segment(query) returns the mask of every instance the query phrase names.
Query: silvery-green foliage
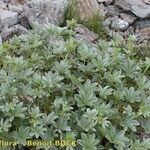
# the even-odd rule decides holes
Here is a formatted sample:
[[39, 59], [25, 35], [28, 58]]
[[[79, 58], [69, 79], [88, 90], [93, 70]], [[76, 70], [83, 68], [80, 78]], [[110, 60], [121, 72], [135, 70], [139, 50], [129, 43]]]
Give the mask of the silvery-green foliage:
[[[25, 145], [26, 139], [54, 140], [59, 139], [74, 140], [78, 142], [76, 146], [69, 145], [60, 149], [67, 150], [106, 150], [110, 149], [123, 150], [150, 150], [150, 139], [142, 135], [150, 134], [150, 80], [149, 73], [150, 65], [149, 56], [140, 60], [134, 57], [135, 53], [132, 53], [133, 49], [131, 42], [123, 47], [120, 46], [122, 42], [115, 39], [110, 42], [102, 41], [95, 45], [91, 45], [82, 41], [77, 41], [74, 37], [74, 32], [66, 27], [63, 28], [52, 25], [47, 25], [43, 26], [35, 25], [34, 30], [25, 35], [19, 37], [15, 37], [8, 42], [5, 42], [0, 48], [0, 133], [0, 139], [15, 141], [19, 144]], [[61, 148], [54, 145], [51, 147], [43, 147], [43, 150], [51, 149], [56, 150]], [[39, 145], [37, 149], [42, 148]]]

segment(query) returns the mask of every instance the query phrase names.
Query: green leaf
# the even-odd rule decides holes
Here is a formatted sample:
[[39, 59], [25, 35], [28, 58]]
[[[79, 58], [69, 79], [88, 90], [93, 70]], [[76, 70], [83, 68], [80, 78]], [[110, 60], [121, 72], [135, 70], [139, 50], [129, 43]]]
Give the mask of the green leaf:
[[117, 147], [121, 149], [125, 148], [126, 146], [126, 142], [130, 141], [129, 140], [125, 135], [125, 131], [124, 130], [120, 131], [116, 131], [118, 130], [113, 126], [112, 125], [109, 131], [108, 129], [108, 133], [107, 131], [105, 138], [106, 137], [109, 142], [112, 143]]
[[31, 130], [29, 134], [31, 137], [35, 136], [36, 138], [36, 139], [40, 137], [41, 136], [45, 135], [45, 131], [47, 131], [47, 128], [45, 128], [41, 125], [36, 125], [32, 127], [31, 126]]
[[87, 133], [87, 135], [83, 133], [81, 133], [81, 138], [83, 139], [78, 140], [78, 143], [82, 146], [82, 150], [97, 150], [97, 148], [96, 147], [99, 142], [96, 138], [95, 140], [95, 134], [90, 134], [88, 135]]
[[26, 127], [20, 126], [22, 127], [19, 127], [18, 131], [14, 131], [13, 135], [15, 140], [17, 141], [17, 144], [21, 144], [26, 145], [26, 140], [30, 138], [29, 134], [30, 130], [30, 127]]

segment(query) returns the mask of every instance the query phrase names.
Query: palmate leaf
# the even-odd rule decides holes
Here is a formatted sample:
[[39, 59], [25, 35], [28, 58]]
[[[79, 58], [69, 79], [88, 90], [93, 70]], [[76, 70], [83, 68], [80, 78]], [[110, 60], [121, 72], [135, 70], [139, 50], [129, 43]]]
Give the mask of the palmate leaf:
[[42, 119], [42, 123], [44, 126], [47, 125], [53, 124], [58, 117], [57, 114], [56, 116], [54, 112], [50, 112], [52, 113], [47, 114], [49, 115], [43, 114]]
[[14, 131], [13, 136], [17, 143], [17, 144], [21, 144], [26, 145], [26, 140], [30, 138], [32, 136], [29, 136], [30, 128], [31, 127], [26, 127], [20, 126], [18, 130], [19, 131]]
[[136, 127], [140, 125], [139, 121], [136, 120], [132, 117], [126, 116], [122, 122], [121, 121], [121, 126], [122, 126], [126, 129], [130, 128], [132, 131], [136, 132], [137, 131]]
[[150, 95], [149, 97], [145, 98], [142, 103], [141, 103], [139, 108], [138, 115], [143, 115], [145, 119], [146, 118], [148, 117], [149, 119], [150, 115]]
[[115, 71], [117, 70], [113, 71], [112, 73], [110, 72], [106, 72], [105, 75], [105, 79], [109, 81], [107, 82], [113, 83], [118, 83], [119, 84], [124, 81], [121, 80], [125, 77], [122, 73], [122, 71]]
[[94, 72], [94, 66], [90, 63], [89, 63], [86, 65], [85, 65], [81, 63], [79, 64], [78, 65], [78, 70], [79, 68], [82, 72], [89, 73]]
[[144, 129], [144, 130], [148, 135], [150, 132], [150, 119], [140, 119], [141, 124]]
[[30, 123], [34, 126], [35, 126], [41, 123], [41, 118], [43, 115], [43, 113], [41, 113], [39, 107], [35, 106], [30, 108], [32, 109], [28, 111], [30, 112], [29, 113]]
[[149, 150], [150, 148], [150, 140], [148, 137], [146, 140], [145, 138], [142, 142], [139, 140], [135, 140], [134, 143], [131, 139], [131, 144], [130, 149], [126, 149], [129, 150]]
[[83, 133], [81, 133], [81, 138], [83, 139], [79, 139], [78, 142], [82, 147], [82, 150], [97, 150], [97, 147], [96, 147], [99, 141], [96, 139], [95, 138], [95, 134], [90, 134], [88, 135], [87, 133], [87, 135]]
[[126, 76], [134, 79], [136, 74], [137, 75], [138, 75], [138, 71], [142, 70], [141, 69], [139, 65], [137, 65], [136, 61], [128, 59], [124, 59], [126, 60], [122, 62], [121, 67], [123, 71], [124, 71]]
[[71, 65], [69, 64], [70, 63], [64, 60], [59, 61], [61, 62], [55, 62], [55, 64], [54, 69], [60, 72], [60, 74], [67, 74], [71, 71], [68, 70], [71, 68]]
[[56, 127], [56, 132], [57, 130], [60, 134], [62, 131], [69, 131], [67, 132], [71, 131], [71, 129], [69, 125], [67, 124], [69, 124], [68, 119], [69, 118], [64, 117], [60, 117], [57, 122], [57, 123], [54, 124], [55, 129]]
[[63, 80], [65, 78], [60, 76], [59, 76], [58, 72], [52, 73], [53, 72], [49, 72], [44, 74], [46, 75], [42, 77], [43, 83], [43, 85], [44, 87], [53, 88], [56, 86], [60, 87], [60, 86], [59, 82]]
[[3, 118], [1, 118], [0, 125], [0, 132], [4, 131], [8, 132], [10, 127], [12, 126], [12, 122], [14, 118], [15, 117], [12, 117], [8, 119], [3, 120], [5, 119]]
[[91, 83], [91, 81], [89, 80], [87, 80], [84, 85], [79, 86], [79, 94], [77, 94], [75, 95], [75, 99], [77, 102], [79, 107], [90, 106], [92, 106], [97, 100], [96, 95], [95, 97], [94, 92], [98, 90], [98, 86], [97, 88], [98, 83]]
[[79, 86], [79, 89], [82, 90], [87, 91], [85, 92], [90, 93], [98, 91], [98, 86], [97, 88], [98, 84], [97, 82], [91, 83], [91, 81], [89, 79], [87, 80], [86, 81], [83, 85]]
[[145, 68], [144, 73], [145, 75], [146, 71], [150, 68], [150, 58], [148, 57], [146, 57], [145, 60], [144, 65], [145, 63]]
[[99, 89], [99, 93], [100, 97], [104, 98], [102, 99], [107, 99], [108, 96], [112, 94], [113, 89], [112, 89], [108, 86], [102, 87], [100, 84]]
[[79, 120], [78, 121], [78, 126], [80, 126], [83, 131], [87, 132], [91, 130], [92, 131], [96, 131], [94, 127], [96, 126], [97, 122], [93, 120], [92, 121], [87, 118], [83, 117]]
[[91, 110], [89, 109], [88, 108], [85, 114], [84, 113], [82, 117], [78, 122], [78, 124], [84, 131], [89, 132], [87, 131], [91, 130], [95, 131], [95, 128], [94, 128], [96, 125], [97, 124], [98, 112], [96, 109]]
[[10, 116], [11, 117], [15, 117], [24, 118], [25, 116], [25, 112], [27, 109], [27, 107], [23, 107], [23, 102], [16, 101], [14, 98], [13, 102], [7, 103], [4, 105], [0, 107], [1, 110], [2, 108], [2, 110], [5, 114], [6, 115]]
[[150, 79], [146, 78], [148, 77], [141, 75], [137, 78], [136, 79], [137, 84], [140, 89], [150, 89]]
[[37, 140], [40, 136], [41, 136], [45, 135], [45, 131], [47, 131], [47, 128], [45, 128], [41, 125], [36, 125], [32, 127], [31, 126], [31, 130], [29, 134], [32, 138], [33, 137], [35, 136]]
[[133, 88], [135, 87], [131, 87], [128, 89], [129, 88], [124, 88], [123, 93], [125, 100], [131, 102], [132, 103], [136, 102], [140, 102], [141, 101], [140, 96], [141, 92], [139, 91], [137, 91]]
[[105, 54], [104, 56], [98, 55], [96, 59], [92, 59], [92, 63], [94, 67], [95, 66], [96, 67], [96, 71], [106, 71], [106, 69], [111, 63], [110, 57], [109, 54]]
[[135, 117], [135, 112], [133, 112], [133, 110], [131, 106], [129, 104], [126, 108], [125, 106], [124, 109], [123, 114], [126, 114], [130, 117]]
[[109, 118], [105, 117], [99, 116], [97, 121], [98, 121], [99, 124], [104, 128], [108, 127], [110, 123], [110, 121], [106, 120]]
[[111, 126], [110, 131], [109, 129], [105, 136], [110, 143], [114, 144], [114, 145], [117, 149], [118, 150], [124, 150], [122, 149], [126, 147], [126, 142], [130, 141], [129, 140], [125, 135], [125, 131], [124, 130], [120, 131], [119, 131], [113, 126]]
[[140, 108], [138, 113], [139, 115], [143, 115], [145, 118], [150, 117], [150, 104], [146, 105], [148, 104], [143, 104], [145, 105], [140, 105]]
[[75, 95], [75, 99], [77, 102], [78, 107], [90, 106], [94, 105], [94, 104], [97, 100], [97, 99], [94, 95], [93, 93], [86, 93], [85, 91], [81, 90], [78, 92], [80, 93]]
[[80, 59], [84, 61], [88, 59], [93, 58], [97, 56], [97, 52], [93, 49], [95, 48], [91, 48], [85, 43], [84, 43], [78, 48], [78, 52], [80, 56]]

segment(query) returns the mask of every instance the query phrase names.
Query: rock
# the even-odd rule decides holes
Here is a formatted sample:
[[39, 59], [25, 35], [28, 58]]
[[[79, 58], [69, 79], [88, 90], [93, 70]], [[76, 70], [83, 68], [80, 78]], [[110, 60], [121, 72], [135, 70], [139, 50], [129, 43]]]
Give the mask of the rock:
[[76, 7], [76, 12], [81, 20], [87, 20], [93, 18], [93, 16], [97, 15], [97, 12], [98, 14], [100, 10], [99, 6], [99, 2], [98, 4], [97, 0], [78, 0], [75, 7]]
[[150, 0], [144, 0], [144, 3], [150, 5]]
[[114, 17], [114, 19], [111, 25], [111, 28], [117, 30], [125, 31], [129, 26], [129, 23], [128, 22], [117, 17]]
[[31, 25], [29, 23], [28, 19], [25, 15], [25, 14], [22, 13], [19, 17], [19, 24], [26, 28], [27, 29], [32, 29]]
[[134, 16], [135, 15], [125, 13], [121, 13], [120, 16], [121, 19], [126, 21], [130, 24], [131, 24], [138, 18]]
[[139, 19], [141, 20], [136, 20], [134, 24], [134, 25], [136, 29], [140, 29], [150, 27], [150, 19]]
[[113, 20], [115, 19], [112, 17], [108, 17], [104, 20], [103, 24], [104, 26], [110, 28], [111, 25]]
[[0, 9], [6, 9], [7, 8], [7, 4], [2, 1], [0, 1]]
[[148, 27], [141, 29], [137, 30], [135, 34], [139, 37], [141, 41], [148, 40], [150, 40], [150, 27]]
[[51, 24], [59, 25], [61, 24], [63, 20], [63, 16], [65, 9], [65, 8], [67, 4], [67, 0], [32, 0], [28, 2], [25, 7], [25, 14], [29, 21], [31, 25], [35, 22], [39, 23], [40, 24], [53, 23]]
[[13, 5], [23, 4], [27, 1], [25, 0], [10, 0], [9, 3]]
[[5, 41], [10, 39], [15, 35], [20, 36], [18, 35], [24, 34], [28, 32], [28, 30], [20, 25], [16, 25], [14, 26], [9, 28], [2, 31], [1, 33], [2, 41]]
[[80, 24], [78, 24], [74, 29], [74, 30], [76, 34], [75, 33], [75, 38], [79, 40], [81, 39], [87, 41], [85, 42], [89, 42], [92, 43], [97, 41], [98, 39], [98, 35], [91, 31], [87, 28], [84, 26]]
[[109, 5], [113, 3], [115, 1], [113, 0], [98, 0], [99, 3], [104, 3], [105, 5]]
[[117, 0], [115, 4], [118, 6], [119, 6], [125, 10], [128, 11], [130, 11], [136, 15], [137, 17], [142, 18], [150, 18], [150, 5], [146, 4], [143, 0]]
[[100, 11], [99, 9], [100, 16], [105, 17], [106, 16], [108, 12], [106, 7], [102, 4], [99, 5]]
[[0, 34], [0, 47], [2, 44], [2, 38]]
[[18, 18], [18, 13], [16, 12], [14, 12], [6, 10], [0, 10], [0, 23], [2, 26], [6, 26], [6, 25], [8, 26], [12, 26], [18, 23], [19, 17]]
[[20, 15], [23, 11], [23, 5], [18, 4], [20, 5], [11, 5], [11, 4], [8, 6], [9, 10], [10, 10], [14, 12], [18, 12]]
[[114, 5], [109, 5], [108, 7], [107, 5], [108, 16], [117, 16], [123, 11], [120, 11], [118, 7]]

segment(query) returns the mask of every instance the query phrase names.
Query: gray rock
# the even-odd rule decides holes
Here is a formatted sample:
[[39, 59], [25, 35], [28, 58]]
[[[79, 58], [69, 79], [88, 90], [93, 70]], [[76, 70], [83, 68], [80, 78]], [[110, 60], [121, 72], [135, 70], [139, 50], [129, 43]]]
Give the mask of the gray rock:
[[147, 41], [149, 41], [150, 39], [150, 27], [148, 27], [141, 29], [137, 29], [135, 33], [136, 37], [137, 36], [139, 44], [140, 43], [141, 43], [146, 40]]
[[13, 5], [23, 4], [27, 1], [25, 0], [9, 0], [9, 3]]
[[23, 11], [23, 5], [12, 5], [10, 3], [8, 7], [9, 9], [10, 10], [14, 12], [22, 13]]
[[7, 4], [2, 1], [0, 1], [0, 9], [6, 9], [7, 8]]
[[116, 14], [116, 16], [120, 14], [122, 11], [120, 11], [118, 7], [114, 5], [111, 5], [107, 6], [108, 15], [111, 16], [115, 16]]
[[115, 1], [113, 0], [98, 0], [99, 3], [106, 3], [104, 4], [109, 5], [113, 3]]
[[100, 11], [99, 9], [100, 16], [101, 16], [105, 17], [108, 13], [107, 8], [102, 4], [99, 5]]
[[9, 26], [13, 26], [13, 25], [17, 24], [19, 19], [18, 14], [17, 12], [14, 12], [6, 10], [0, 10], [0, 22], [1, 26], [5, 26], [5, 25]]
[[32, 29], [31, 25], [29, 23], [28, 19], [25, 14], [22, 13], [19, 17], [19, 24], [26, 28], [27, 29]]
[[31, 2], [29, 1], [26, 6], [25, 9], [25, 14], [29, 21], [31, 25], [35, 22], [42, 24], [51, 23], [57, 25], [61, 24], [63, 20], [63, 16], [65, 9], [65, 8], [67, 5], [67, 0], [32, 0]]
[[2, 31], [1, 33], [2, 41], [5, 41], [10, 39], [15, 35], [19, 36], [19, 35], [27, 33], [29, 31], [27, 29], [20, 25], [16, 25], [14, 26], [9, 28]]
[[134, 26], [138, 29], [140, 29], [150, 27], [150, 19], [144, 19], [140, 20], [136, 20], [134, 24]]
[[134, 15], [126, 13], [121, 13], [120, 15], [121, 19], [126, 21], [130, 24], [131, 24], [138, 18], [134, 16]]
[[148, 4], [149, 6], [150, 4], [150, 0], [144, 0], [144, 3]]
[[103, 24], [104, 26], [110, 28], [111, 25], [113, 20], [115, 19], [112, 17], [108, 17], [104, 20]]
[[117, 30], [124, 31], [129, 27], [129, 23], [128, 22], [117, 17], [114, 17], [114, 19], [111, 25], [111, 28]]
[[143, 1], [145, 0], [117, 0], [116, 3], [116, 5], [121, 7], [125, 10], [130, 11], [136, 15], [137, 17], [142, 18], [150, 18], [150, 5], [147, 4]]
[[2, 38], [0, 34], [0, 45], [2, 45]]
[[75, 37], [77, 40], [81, 40], [81, 39], [87, 42], [92, 43], [97, 41], [98, 39], [98, 35], [91, 31], [87, 28], [84, 26], [80, 24], [78, 24], [74, 29], [74, 30], [76, 34], [75, 33]]

